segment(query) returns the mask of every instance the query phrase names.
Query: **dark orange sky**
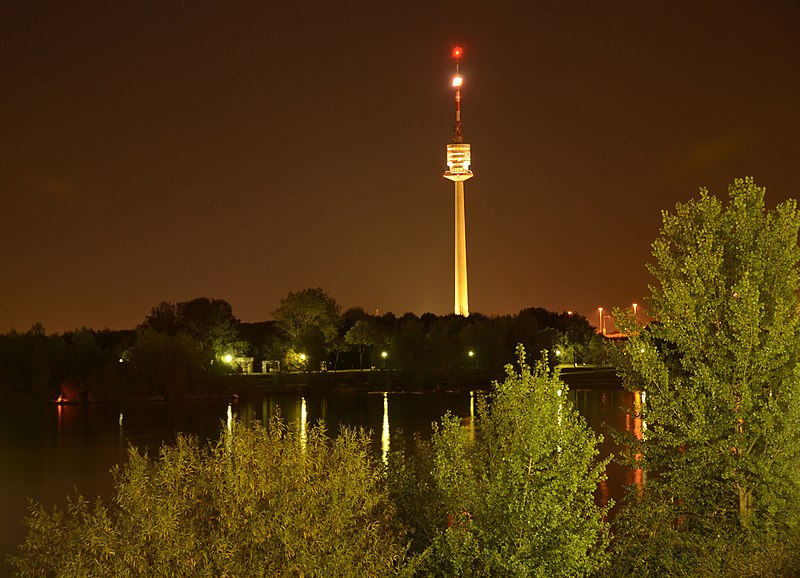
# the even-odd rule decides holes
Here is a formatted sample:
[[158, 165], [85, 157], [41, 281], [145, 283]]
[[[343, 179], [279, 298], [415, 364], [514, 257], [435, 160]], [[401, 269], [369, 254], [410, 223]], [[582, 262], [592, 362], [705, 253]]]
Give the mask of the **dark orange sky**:
[[470, 311], [491, 314], [513, 313], [530, 306], [579, 311], [596, 323], [596, 308], [642, 303], [647, 291], [646, 262], [660, 223], [660, 212], [694, 195], [702, 185], [721, 195], [734, 177], [754, 176], [773, 204], [800, 190], [800, 10], [795, 2], [359, 2], [34, 2], [10, 0], [0, 6], [0, 260], [0, 333], [42, 322], [48, 331], [134, 327], [159, 301], [182, 301], [202, 296], [226, 299], [243, 321], [267, 320], [287, 292], [321, 285], [345, 308], [358, 305], [370, 310], [447, 314], [453, 302], [453, 192], [442, 176], [453, 120], [450, 48], [457, 43], [464, 47], [463, 121], [476, 175], [466, 186]]

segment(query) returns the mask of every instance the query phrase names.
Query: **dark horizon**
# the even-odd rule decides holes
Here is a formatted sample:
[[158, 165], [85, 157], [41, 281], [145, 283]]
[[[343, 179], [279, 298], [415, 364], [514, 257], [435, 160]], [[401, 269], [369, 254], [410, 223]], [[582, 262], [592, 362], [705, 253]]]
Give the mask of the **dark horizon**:
[[[62, 330], [55, 331], [51, 330], [39, 321], [35, 321], [31, 326], [23, 328], [15, 327], [0, 332], [0, 336], [14, 330], [18, 333], [25, 333], [38, 324], [41, 324], [47, 335], [54, 334], [62, 335], [86, 329], [95, 333], [112, 332], [124, 332], [135, 331], [139, 326], [143, 325], [154, 308], [163, 302], [154, 304], [141, 319], [129, 327], [119, 327], [115, 328], [103, 327], [93, 327], [86, 324], [81, 324]], [[554, 311], [532, 305], [513, 312], [487, 315], [479, 311], [472, 311], [469, 317], [483, 317], [489, 320], [505, 316], [514, 317], [527, 310], [538, 309], [543, 309], [548, 312], [559, 316], [567, 315], [585, 318], [591, 325], [596, 325], [589, 315], [570, 311]], [[379, 318], [392, 314], [398, 321], [408, 315], [414, 315], [418, 320], [430, 314], [438, 318], [444, 318], [458, 315], [452, 312], [437, 314], [430, 312], [416, 313], [412, 312], [374, 311], [363, 310], [367, 315]], [[239, 323], [245, 325], [256, 325], [264, 323], [276, 323], [273, 318], [246, 320], [240, 319], [235, 310], [233, 310], [234, 317], [238, 319]], [[220, 300], [230, 303], [223, 297], [207, 297], [212, 300]], [[344, 314], [349, 308], [342, 308], [341, 313]], [[197, 296], [194, 298], [204, 298], [208, 296]], [[351, 308], [363, 308], [356, 305]], [[174, 305], [178, 303], [170, 303]]]
[[800, 8], [791, 2], [679, 2], [666, 5], [489, 5], [478, 1], [388, 4], [248, 6], [196, 2], [190, 6], [144, 2], [135, 6], [78, 2], [43, 6], [13, 0], [0, 9], [0, 124], [0, 174], [3, 281], [0, 285], [0, 333], [41, 322], [47, 331], [135, 327], [160, 301], [179, 302], [202, 296], [226, 299], [242, 322], [267, 320], [287, 292], [320, 285], [345, 308], [447, 315], [453, 304], [453, 192], [445, 178], [445, 146], [452, 137], [451, 47], [464, 47], [462, 117], [475, 175], [465, 193], [470, 310], [490, 315], [513, 314], [526, 307], [578, 312], [597, 325], [597, 308], [646, 306], [650, 245], [660, 229], [660, 212], [697, 195], [700, 186], [723, 198], [733, 178], [751, 176], [766, 189], [769, 206], [797, 194], [800, 181], [800, 78], [796, 73]]

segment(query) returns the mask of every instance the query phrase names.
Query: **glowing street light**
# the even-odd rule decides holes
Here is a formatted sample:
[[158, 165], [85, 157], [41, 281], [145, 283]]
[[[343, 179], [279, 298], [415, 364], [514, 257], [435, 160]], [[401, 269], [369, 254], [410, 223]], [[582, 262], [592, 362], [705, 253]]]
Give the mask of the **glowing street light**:
[[598, 307], [599, 320], [599, 324], [598, 328], [600, 333], [605, 334], [604, 321], [603, 311], [603, 307]]

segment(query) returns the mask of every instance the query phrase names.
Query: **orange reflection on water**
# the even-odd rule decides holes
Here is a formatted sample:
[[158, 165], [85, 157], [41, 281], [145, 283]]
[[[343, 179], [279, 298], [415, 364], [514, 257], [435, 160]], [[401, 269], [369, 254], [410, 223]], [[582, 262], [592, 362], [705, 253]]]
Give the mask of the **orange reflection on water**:
[[[642, 441], [644, 436], [644, 429], [647, 427], [642, 418], [642, 408], [644, 396], [644, 392], [636, 391], [634, 394], [634, 405], [633, 414], [628, 414], [626, 421], [626, 429], [632, 432], [637, 439]], [[633, 472], [633, 480], [641, 495], [645, 479], [645, 471], [641, 468], [636, 468]], [[635, 461], [639, 462], [642, 458], [641, 452], [634, 455]]]

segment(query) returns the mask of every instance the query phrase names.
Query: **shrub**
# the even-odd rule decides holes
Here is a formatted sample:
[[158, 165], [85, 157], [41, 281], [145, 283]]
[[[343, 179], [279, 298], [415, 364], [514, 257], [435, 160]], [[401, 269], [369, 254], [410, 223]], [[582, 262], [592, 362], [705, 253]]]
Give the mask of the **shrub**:
[[159, 457], [153, 461], [132, 447], [125, 467], [115, 470], [115, 494], [110, 506], [99, 501], [92, 507], [79, 494], [70, 500], [66, 511], [34, 505], [26, 522], [30, 531], [18, 555], [9, 559], [22, 576], [314, 576], [393, 576], [402, 563], [405, 549], [393, 524], [394, 508], [389, 504], [381, 472], [371, 456], [366, 434], [344, 428], [336, 439], [327, 438], [321, 425], [300, 436], [275, 420], [267, 426], [234, 424], [232, 432], [224, 432], [215, 446], [202, 447], [195, 438], [180, 436], [174, 446], [162, 446]]
[[603, 477], [606, 463], [596, 461], [598, 440], [566, 397], [566, 385], [547, 369], [547, 356], [531, 369], [525, 362], [524, 348], [518, 349], [519, 373], [509, 365], [505, 382], [496, 385], [491, 400], [479, 403], [477, 433], [461, 426], [459, 420], [448, 414], [435, 428], [431, 442], [418, 441], [415, 455], [395, 454], [390, 461], [390, 482], [402, 517], [409, 523], [419, 576], [585, 576], [607, 565], [608, 527], [604, 520], [608, 508], [596, 506], [592, 495]]

